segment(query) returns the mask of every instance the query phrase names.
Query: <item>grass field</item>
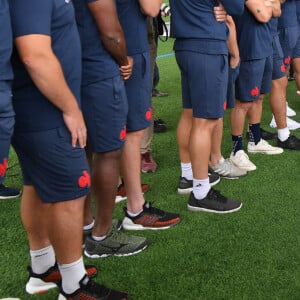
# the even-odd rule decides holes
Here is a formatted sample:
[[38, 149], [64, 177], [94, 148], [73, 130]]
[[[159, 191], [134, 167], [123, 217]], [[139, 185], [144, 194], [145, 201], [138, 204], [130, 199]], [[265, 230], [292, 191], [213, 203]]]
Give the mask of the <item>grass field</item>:
[[[97, 280], [109, 286], [128, 291], [132, 300], [154, 300], [249, 299], [268, 299], [296, 300], [300, 298], [300, 152], [285, 151], [280, 155], [270, 156], [258, 154], [249, 156], [257, 166], [257, 170], [244, 178], [232, 181], [223, 179], [216, 187], [224, 194], [233, 198], [242, 200], [243, 206], [241, 210], [233, 214], [223, 215], [187, 212], [186, 207], [188, 196], [178, 196], [176, 190], [180, 169], [176, 136], [176, 128], [181, 109], [180, 78], [174, 55], [167, 55], [158, 59], [161, 78], [159, 89], [170, 93], [168, 98], [153, 98], [155, 117], [161, 117], [167, 124], [168, 132], [154, 135], [153, 144], [153, 155], [159, 166], [156, 173], [142, 175], [143, 181], [151, 184], [151, 189], [146, 195], [146, 199], [153, 202], [154, 206], [171, 211], [181, 212], [182, 222], [176, 227], [163, 231], [129, 232], [133, 234], [145, 236], [151, 241], [147, 250], [135, 256], [119, 258], [113, 257], [95, 260], [85, 258], [85, 262], [97, 265], [100, 271]], [[11, 297], [18, 297], [23, 300], [30, 299], [56, 299], [58, 291], [54, 289], [46, 294], [30, 296], [25, 293], [24, 288], [27, 278], [26, 266], [30, 263], [26, 236], [21, 223], [19, 213], [20, 199], [0, 201], [0, 269], [1, 273], [0, 298]], [[12, 149], [6, 185], [21, 187], [21, 175], [15, 154]], [[296, 96], [295, 82], [290, 82], [288, 89], [288, 102], [297, 112], [295, 120], [300, 121], [300, 98]], [[225, 126], [223, 144], [223, 153], [227, 158], [231, 149], [231, 140], [227, 113], [225, 117]], [[265, 98], [262, 127], [268, 130], [271, 114], [267, 97]], [[172, 53], [172, 39], [167, 42], [159, 44], [159, 55]], [[115, 218], [122, 218], [124, 202], [120, 202], [115, 208]], [[293, 132], [300, 138], [300, 129]]]

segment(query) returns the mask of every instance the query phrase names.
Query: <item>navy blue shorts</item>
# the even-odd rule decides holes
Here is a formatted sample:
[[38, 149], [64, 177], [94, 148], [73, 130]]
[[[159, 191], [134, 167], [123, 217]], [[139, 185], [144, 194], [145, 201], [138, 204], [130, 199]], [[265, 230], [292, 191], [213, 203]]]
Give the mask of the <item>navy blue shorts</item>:
[[151, 77], [150, 60], [149, 52], [132, 56], [134, 60], [133, 71], [131, 76], [125, 83], [126, 90], [128, 103], [127, 128], [127, 132], [140, 130], [149, 127], [152, 121], [151, 92], [152, 81]]
[[269, 92], [271, 88], [272, 78], [273, 60], [273, 56], [268, 57], [263, 59], [247, 61], [242, 61], [240, 65], [240, 72], [238, 77], [236, 81], [235, 88], [236, 97], [239, 101], [246, 102], [258, 100], [260, 94], [264, 94]]
[[299, 34], [299, 29], [298, 25], [293, 27], [283, 28], [279, 29], [279, 37], [284, 56], [284, 63], [286, 68], [288, 68], [290, 64], [294, 49], [297, 43], [298, 38]]
[[90, 190], [90, 174], [88, 164], [86, 157], [85, 150], [79, 147], [73, 148], [71, 144], [71, 137], [69, 131], [64, 127], [53, 129], [47, 131], [29, 132], [15, 132], [12, 139], [12, 143], [17, 154], [22, 169], [24, 185], [33, 185], [42, 201], [46, 203], [52, 203], [76, 199], [88, 194]]
[[235, 99], [234, 88], [235, 82], [239, 74], [240, 64], [235, 68], [233, 68], [229, 66], [228, 85], [227, 90], [227, 100], [226, 107], [227, 109], [231, 109], [235, 107]]
[[[300, 58], [300, 34], [299, 34], [297, 42], [295, 48], [293, 50], [292, 58]], [[300, 29], [299, 30], [300, 32]]]
[[176, 60], [181, 72], [182, 98], [182, 104], [184, 109], [192, 109], [193, 113], [193, 117], [197, 118], [212, 119], [222, 118], [224, 115], [224, 111], [226, 108], [226, 100], [228, 77], [228, 59], [227, 55], [211, 55], [188, 51], [176, 51]]
[[4, 180], [8, 163], [8, 156], [11, 142], [11, 138], [13, 133], [14, 121], [14, 113], [12, 104], [10, 82], [6, 81], [0, 81], [0, 185]]
[[100, 153], [112, 151], [120, 148], [124, 145], [126, 134], [126, 126], [128, 107], [126, 92], [123, 80], [120, 76], [116, 76], [116, 77], [96, 82], [82, 87], [82, 108], [88, 132], [88, 144], [92, 151], [96, 153]]
[[273, 44], [272, 42], [273, 50], [273, 65], [272, 80], [275, 80], [283, 77], [286, 76], [286, 71], [285, 66], [283, 62], [283, 57], [284, 57], [281, 45], [278, 36], [277, 36], [273, 38]]

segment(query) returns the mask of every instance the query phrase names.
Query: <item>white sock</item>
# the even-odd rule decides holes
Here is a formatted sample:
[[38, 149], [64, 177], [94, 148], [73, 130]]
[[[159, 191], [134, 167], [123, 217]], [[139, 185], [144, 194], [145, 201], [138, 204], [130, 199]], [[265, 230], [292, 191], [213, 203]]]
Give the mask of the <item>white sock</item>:
[[187, 163], [182, 163], [181, 161], [181, 176], [187, 178], [185, 179], [192, 180], [193, 178], [192, 167], [191, 162]]
[[201, 180], [195, 179], [194, 177], [193, 182], [193, 192], [196, 199], [200, 200], [205, 198], [208, 193], [210, 189], [209, 180], [209, 178]]
[[94, 226], [95, 221], [93, 219], [92, 223], [91, 223], [87, 225], [83, 226], [83, 230], [89, 230], [93, 228]]
[[140, 212], [136, 213], [129, 212], [127, 209], [127, 214], [131, 217], [135, 217], [139, 215], [143, 210], [143, 208]]
[[83, 261], [83, 260], [82, 256], [80, 259], [76, 261], [69, 264], [59, 264], [58, 266], [61, 273], [62, 279], [62, 288], [65, 293], [70, 294], [77, 290], [80, 286], [79, 281], [85, 276], [86, 272]]
[[31, 267], [33, 272], [37, 274], [42, 274], [46, 272], [50, 267], [54, 266], [56, 261], [55, 256], [54, 250], [52, 246], [53, 245], [50, 245], [46, 247], [38, 250], [30, 250], [31, 262]]
[[92, 235], [92, 239], [96, 241], [100, 241], [104, 240], [107, 236], [108, 235], [100, 236], [100, 237]]
[[278, 129], [278, 139], [283, 142], [284, 141], [288, 139], [290, 135], [290, 129], [289, 131], [288, 127], [282, 129]]

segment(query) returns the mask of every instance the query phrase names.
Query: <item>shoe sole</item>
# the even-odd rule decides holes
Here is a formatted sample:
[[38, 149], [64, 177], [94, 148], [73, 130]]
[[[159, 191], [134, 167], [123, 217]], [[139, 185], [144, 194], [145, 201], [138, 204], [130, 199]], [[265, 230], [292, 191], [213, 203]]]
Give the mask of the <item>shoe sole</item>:
[[242, 202], [241, 205], [238, 207], [234, 209], [225, 211], [210, 210], [210, 209], [203, 208], [192, 206], [188, 204], [187, 206], [187, 210], [194, 212], [206, 212], [219, 214], [223, 214], [232, 213], [237, 211], [241, 209], [242, 205]]
[[19, 194], [15, 196], [0, 196], [0, 199], [4, 200], [7, 199], [14, 199], [19, 197], [20, 196], [22, 195], [20, 194]]
[[28, 294], [39, 294], [44, 293], [51, 289], [56, 288], [57, 286], [55, 283], [51, 282], [45, 282], [42, 280], [38, 278], [35, 278], [31, 277], [27, 283], [25, 289]]
[[266, 152], [268, 151], [250, 150], [248, 148], [248, 152], [254, 154], [262, 154], [271, 155], [275, 155], [283, 153], [283, 149], [274, 151]]
[[158, 227], [145, 226], [133, 223], [129, 218], [125, 217], [122, 223], [122, 225], [123, 229], [128, 230], [142, 231], [143, 230], [162, 230], [170, 228], [176, 225], [180, 222], [180, 220], [177, 222], [166, 226]]
[[157, 170], [156, 169], [152, 170], [145, 170], [141, 169], [142, 173], [153, 173]]
[[135, 255], [141, 252], [146, 249], [148, 245], [146, 244], [145, 246], [133, 252], [127, 253], [117, 254], [119, 253], [109, 254], [100, 254], [102, 255], [96, 254], [89, 254], [85, 249], [84, 253], [86, 257], [94, 259], [100, 258], [104, 258], [112, 256], [121, 257], [125, 257]]

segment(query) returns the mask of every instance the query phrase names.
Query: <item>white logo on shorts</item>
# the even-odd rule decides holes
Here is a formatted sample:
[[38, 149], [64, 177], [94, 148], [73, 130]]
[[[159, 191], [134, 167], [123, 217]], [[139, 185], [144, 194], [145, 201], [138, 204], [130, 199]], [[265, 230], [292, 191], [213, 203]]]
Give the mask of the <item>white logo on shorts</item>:
[[70, 3], [71, 0], [65, 0], [66, 3]]

